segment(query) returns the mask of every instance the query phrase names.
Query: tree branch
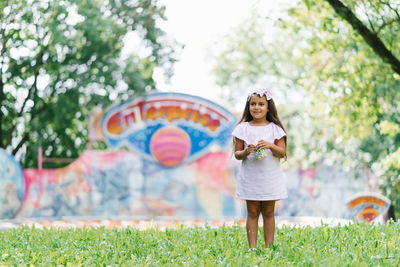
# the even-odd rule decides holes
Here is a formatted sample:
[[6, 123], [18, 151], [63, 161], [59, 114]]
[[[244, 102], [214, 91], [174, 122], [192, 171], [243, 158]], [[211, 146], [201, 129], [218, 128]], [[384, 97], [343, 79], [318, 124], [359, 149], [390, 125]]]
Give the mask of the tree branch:
[[372, 21], [369, 14], [368, 13], [365, 6], [364, 7], [364, 11], [367, 17], [369, 25], [370, 25], [370, 29], [371, 28], [373, 33], [376, 33], [376, 31]]
[[380, 1], [379, 2], [387, 6], [396, 14], [398, 22], [399, 20], [400, 22], [400, 15], [398, 11], [394, 8], [391, 6], [390, 2], [386, 2]]
[[[3, 74], [3, 70], [4, 60], [3, 56], [6, 50], [6, 43], [5, 32], [5, 28], [1, 27], [0, 37], [1, 39], [2, 44], [2, 48], [0, 52], [0, 56], [1, 60], [0, 65], [1, 63], [0, 74], [0, 107], [2, 106], [4, 95], [4, 89]], [[0, 148], [4, 148], [5, 147], [3, 141], [3, 132], [2, 128], [3, 118], [3, 114], [1, 110], [0, 111]]]
[[[0, 148], [4, 148], [3, 139], [2, 122], [3, 124], [3, 114], [1, 110], [0, 111]], [[0, 107], [2, 106], [3, 96], [4, 98], [4, 93], [3, 89], [4, 85], [2, 79], [2, 74], [0, 74]]]
[[[23, 137], [14, 149], [13, 148], [12, 154], [15, 155], [23, 145], [23, 144], [29, 140], [29, 132], [25, 132], [24, 136]], [[38, 115], [44, 111], [49, 108], [48, 102], [47, 102], [42, 106], [34, 113], [32, 113], [31, 120], [31, 121]]]
[[13, 155], [15, 155], [19, 150], [25, 142], [29, 140], [29, 132], [26, 132], [16, 147], [13, 149], [12, 154]]
[[[31, 87], [29, 88], [27, 97], [25, 98], [21, 108], [16, 117], [18, 118], [23, 116], [24, 110], [28, 100], [32, 97], [31, 96], [36, 94], [37, 88], [37, 80], [39, 73], [40, 67], [43, 63], [43, 57], [45, 49], [45, 48], [41, 50], [41, 52], [37, 55], [34, 74], [34, 81]], [[12, 139], [12, 135], [16, 128], [17, 124], [18, 123], [15, 123], [8, 132], [6, 141], [5, 146], [6, 147], [10, 144]]]
[[[37, 85], [36, 87], [38, 73], [35, 73], [35, 76], [34, 81], [30, 89], [29, 88], [28, 96], [26, 97], [22, 106], [19, 113], [18, 112], [17, 118], [22, 117], [25, 106], [28, 100], [30, 99], [33, 92], [34, 90], [36, 93]], [[10, 144], [12, 139], [12, 135], [15, 129], [16, 129], [17, 123], [15, 123], [8, 132], [6, 141], [5, 146], [6, 147]]]
[[337, 14], [349, 23], [353, 28], [356, 31], [362, 36], [365, 41], [382, 60], [390, 65], [393, 71], [400, 74], [400, 62], [385, 45], [377, 35], [377, 34], [372, 32], [356, 17], [354, 13], [339, 0], [325, 0], [330, 4]]
[[393, 23], [398, 22], [396, 19], [387, 19], [389, 20], [385, 21], [381, 24], [376, 32], [378, 35], [380, 31], [385, 27]]
[[[50, 107], [49, 103], [51, 103], [52, 98], [55, 96], [56, 92], [56, 88], [53, 88], [53, 90], [48, 99], [40, 108], [35, 111], [37, 112], [32, 112], [31, 118], [30, 119], [31, 121], [38, 116], [38, 115], [46, 110]], [[12, 152], [13, 155], [15, 155], [23, 145], [23, 144], [29, 140], [29, 132], [25, 132], [24, 136], [23, 137]], [[60, 79], [60, 74], [58, 74], [56, 79], [54, 83], [54, 87]]]
[[34, 67], [35, 68], [34, 75], [34, 81], [28, 92], [28, 94], [24, 101], [19, 113], [18, 112], [18, 117], [22, 116], [23, 113], [27, 102], [31, 97], [32, 95], [36, 94], [37, 88], [37, 80], [39, 73], [40, 67], [43, 63], [43, 57], [45, 48], [41, 50], [36, 59], [36, 63]]

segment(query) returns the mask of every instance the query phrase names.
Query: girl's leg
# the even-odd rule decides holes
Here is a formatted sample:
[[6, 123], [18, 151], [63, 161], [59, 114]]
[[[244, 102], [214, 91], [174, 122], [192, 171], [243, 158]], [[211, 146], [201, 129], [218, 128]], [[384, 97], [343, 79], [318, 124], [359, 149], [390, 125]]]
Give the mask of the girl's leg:
[[257, 246], [258, 223], [259, 215], [260, 217], [261, 207], [261, 202], [259, 201], [246, 200], [247, 212], [247, 218], [246, 225], [247, 235], [250, 249], [251, 248], [256, 248]]
[[261, 211], [263, 218], [263, 225], [264, 235], [265, 245], [267, 249], [271, 243], [272, 244], [274, 240], [275, 226], [274, 207], [275, 209], [275, 200], [271, 201], [262, 201], [261, 204]]

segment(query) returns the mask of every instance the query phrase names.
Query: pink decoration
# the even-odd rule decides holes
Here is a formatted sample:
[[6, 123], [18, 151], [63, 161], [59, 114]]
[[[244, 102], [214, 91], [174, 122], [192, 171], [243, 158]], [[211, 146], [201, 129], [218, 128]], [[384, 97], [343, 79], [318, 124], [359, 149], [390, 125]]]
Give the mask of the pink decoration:
[[272, 94], [269, 90], [263, 89], [257, 89], [253, 91], [250, 95], [252, 95], [256, 94], [260, 96], [261, 98], [264, 94], [265, 95], [267, 100], [270, 100], [272, 98]]
[[168, 167], [173, 167], [179, 165], [189, 154], [191, 150], [191, 140], [188, 134], [182, 129], [178, 127], [174, 126], [165, 126], [156, 131], [151, 138], [150, 143], [150, 150], [152, 154], [157, 160], [161, 165]]

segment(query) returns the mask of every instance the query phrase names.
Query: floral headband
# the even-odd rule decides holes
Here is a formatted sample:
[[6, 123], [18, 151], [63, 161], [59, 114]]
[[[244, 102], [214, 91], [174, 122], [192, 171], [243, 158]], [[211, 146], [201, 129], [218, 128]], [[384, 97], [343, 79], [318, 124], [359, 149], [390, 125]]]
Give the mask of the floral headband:
[[265, 95], [267, 100], [271, 100], [272, 98], [272, 94], [269, 90], [265, 89], [255, 89], [255, 90], [251, 92], [248, 96], [248, 100], [247, 98], [248, 101], [252, 95], [259, 95], [261, 97]]

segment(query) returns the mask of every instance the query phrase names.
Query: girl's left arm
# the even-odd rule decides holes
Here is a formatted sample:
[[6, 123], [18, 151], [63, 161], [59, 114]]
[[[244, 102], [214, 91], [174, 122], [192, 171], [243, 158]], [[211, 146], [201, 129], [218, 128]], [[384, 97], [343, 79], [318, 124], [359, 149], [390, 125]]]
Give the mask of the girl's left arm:
[[264, 140], [260, 140], [257, 145], [257, 149], [258, 148], [270, 149], [275, 157], [282, 158], [284, 158], [286, 155], [286, 146], [285, 141], [283, 136], [281, 139], [277, 140], [273, 143], [268, 142]]

